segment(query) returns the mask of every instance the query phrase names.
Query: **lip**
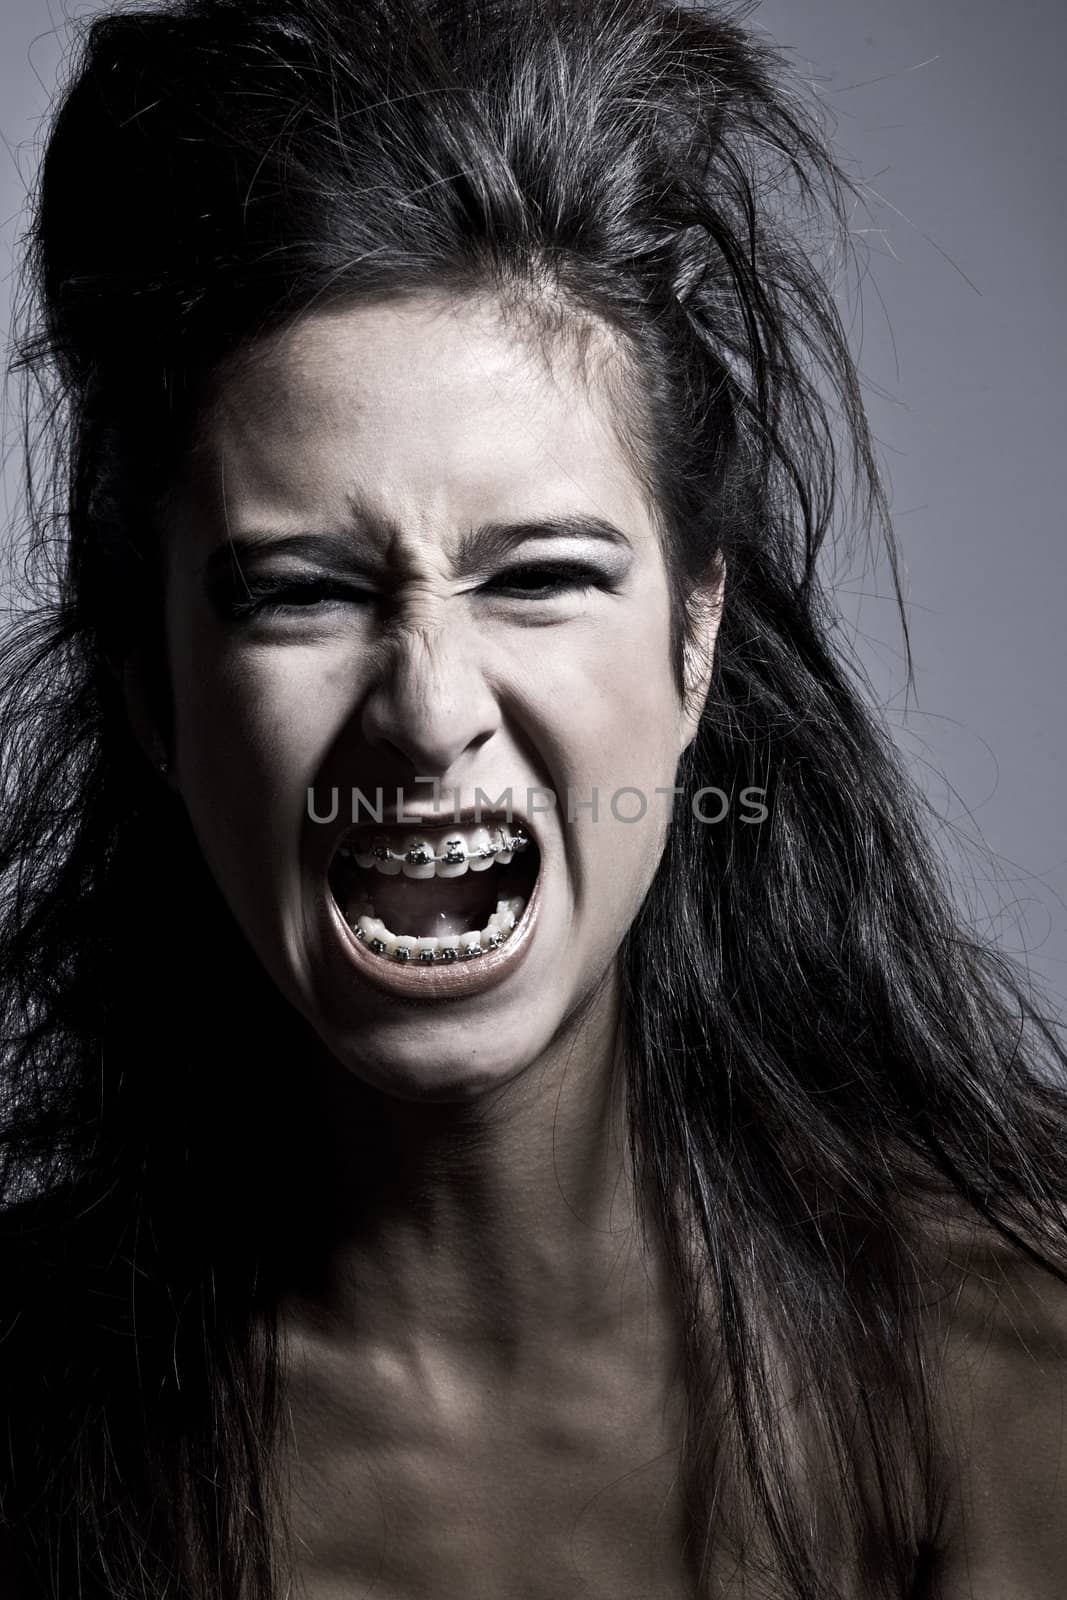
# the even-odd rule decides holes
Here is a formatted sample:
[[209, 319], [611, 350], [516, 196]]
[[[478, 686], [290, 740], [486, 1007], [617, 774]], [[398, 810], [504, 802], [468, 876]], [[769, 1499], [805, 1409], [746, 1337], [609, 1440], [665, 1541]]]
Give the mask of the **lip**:
[[[450, 964], [420, 966], [388, 960], [369, 951], [356, 936], [342, 914], [327, 881], [325, 887], [329, 913], [339, 930], [348, 958], [357, 974], [382, 993], [406, 999], [436, 1001], [478, 995], [502, 983], [518, 969], [529, 953], [540, 911], [542, 881], [544, 874], [544, 855], [539, 842], [530, 830], [539, 853], [538, 871], [529, 899], [518, 924], [499, 949], [487, 951], [479, 957]], [[439, 827], [465, 825], [450, 814], [447, 824], [440, 822]], [[431, 822], [420, 820], [414, 826], [429, 827]], [[513, 821], [528, 822], [513, 814]]]

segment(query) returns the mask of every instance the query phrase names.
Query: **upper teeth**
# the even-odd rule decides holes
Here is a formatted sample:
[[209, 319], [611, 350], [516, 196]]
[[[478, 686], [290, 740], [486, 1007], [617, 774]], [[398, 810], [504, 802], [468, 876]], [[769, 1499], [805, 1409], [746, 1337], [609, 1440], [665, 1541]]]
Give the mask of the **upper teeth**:
[[412, 833], [401, 838], [398, 849], [393, 849], [382, 839], [374, 841], [365, 850], [342, 845], [338, 854], [354, 859], [359, 868], [372, 868], [389, 875], [400, 873], [414, 877], [455, 877], [469, 870], [483, 871], [494, 864], [507, 865], [514, 853], [525, 848], [529, 842], [526, 835], [499, 827], [479, 827], [451, 829], [442, 839], [438, 836], [439, 849], [435, 848], [435, 840], [425, 834]]

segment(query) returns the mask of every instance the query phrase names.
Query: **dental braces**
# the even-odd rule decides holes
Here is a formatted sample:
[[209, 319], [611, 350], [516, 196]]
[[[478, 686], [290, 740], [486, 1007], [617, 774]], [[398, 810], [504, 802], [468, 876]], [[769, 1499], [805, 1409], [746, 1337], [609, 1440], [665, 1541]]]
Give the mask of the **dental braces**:
[[[505, 850], [512, 853], [523, 850], [529, 843], [528, 836], [521, 834], [510, 836], [501, 833], [501, 843], [483, 847], [469, 852], [462, 842], [457, 840], [448, 841], [443, 854], [437, 855], [422, 846], [414, 846], [406, 852], [394, 851], [383, 845], [372, 846], [366, 853], [378, 860], [390, 860], [417, 866], [440, 862], [450, 865], [461, 865], [470, 859], [490, 859]], [[352, 847], [348, 846], [350, 853], [356, 853]]]
[[390, 956], [383, 941], [376, 938], [368, 940], [363, 930], [356, 925], [352, 930], [356, 938], [375, 954], [402, 963], [414, 961], [418, 964], [449, 964], [456, 961], [475, 959], [499, 948], [504, 942], [504, 935], [494, 934], [487, 945], [470, 948], [450, 945], [436, 951], [413, 952], [407, 946], [398, 946]]

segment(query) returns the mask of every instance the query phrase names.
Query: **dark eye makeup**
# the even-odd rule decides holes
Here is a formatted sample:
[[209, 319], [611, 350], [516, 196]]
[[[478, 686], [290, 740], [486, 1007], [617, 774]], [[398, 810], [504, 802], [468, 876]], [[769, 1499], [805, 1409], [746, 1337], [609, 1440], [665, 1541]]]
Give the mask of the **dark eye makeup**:
[[[309, 574], [280, 577], [254, 576], [243, 579], [239, 594], [232, 591], [218, 595], [216, 604], [226, 619], [238, 622], [252, 618], [295, 616], [334, 609], [338, 606], [370, 606], [381, 599], [380, 591], [340, 580]], [[592, 563], [574, 561], [562, 562], [525, 562], [499, 571], [474, 591], [492, 596], [543, 601], [596, 588], [612, 592], [617, 586], [615, 577]]]

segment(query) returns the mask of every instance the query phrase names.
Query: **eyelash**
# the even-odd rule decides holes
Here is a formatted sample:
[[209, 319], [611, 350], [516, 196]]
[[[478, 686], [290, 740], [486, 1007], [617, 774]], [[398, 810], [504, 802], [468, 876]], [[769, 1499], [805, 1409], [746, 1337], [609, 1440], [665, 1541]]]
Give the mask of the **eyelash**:
[[[226, 607], [228, 616], [238, 621], [257, 616], [288, 615], [313, 609], [323, 600], [339, 604], [372, 602], [376, 597], [374, 592], [326, 579], [306, 577], [274, 583], [266, 579], [247, 582], [245, 595], [227, 600]], [[611, 581], [600, 569], [585, 563], [545, 563], [525, 563], [501, 572], [485, 588], [514, 587], [514, 580], [530, 574], [552, 575], [553, 581], [528, 589], [518, 589], [519, 593], [536, 600], [551, 599], [568, 592], [583, 593], [592, 588], [611, 589]], [[293, 601], [295, 595], [306, 597], [303, 601]]]

